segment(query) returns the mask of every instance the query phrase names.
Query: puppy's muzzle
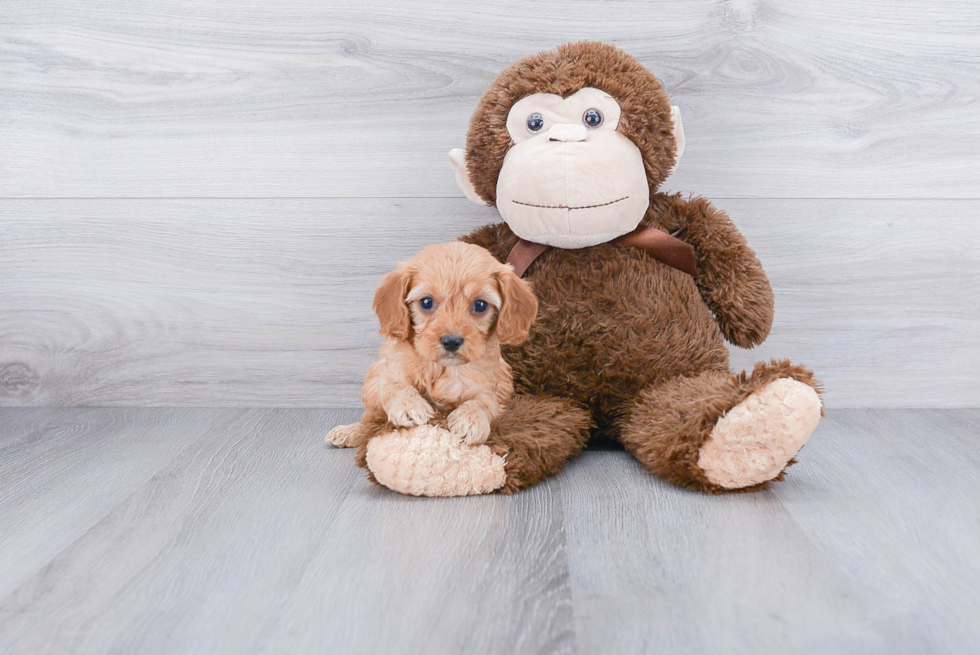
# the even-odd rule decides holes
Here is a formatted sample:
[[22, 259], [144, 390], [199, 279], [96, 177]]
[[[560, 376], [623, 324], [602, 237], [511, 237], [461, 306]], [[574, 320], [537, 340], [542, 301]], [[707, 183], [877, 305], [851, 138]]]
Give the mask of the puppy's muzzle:
[[452, 354], [457, 352], [462, 347], [464, 340], [462, 336], [455, 334], [449, 334], [441, 337], [440, 342], [443, 349], [448, 353]]

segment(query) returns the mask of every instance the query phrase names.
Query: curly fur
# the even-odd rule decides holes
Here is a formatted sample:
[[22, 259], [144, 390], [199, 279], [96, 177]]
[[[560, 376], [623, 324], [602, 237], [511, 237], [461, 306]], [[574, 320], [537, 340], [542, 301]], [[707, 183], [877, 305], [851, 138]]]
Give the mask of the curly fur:
[[[501, 356], [501, 344], [519, 344], [526, 338], [537, 310], [537, 301], [527, 282], [518, 278], [511, 266], [499, 263], [485, 249], [459, 242], [429, 246], [385, 277], [376, 290], [374, 305], [385, 338], [380, 359], [369, 368], [361, 394], [366, 412], [360, 423], [336, 427], [327, 434], [327, 442], [340, 446], [360, 446], [380, 434], [377, 426], [390, 424], [402, 428], [426, 424], [436, 411], [448, 411], [447, 421], [450, 432], [470, 445], [482, 443], [489, 435], [493, 420], [513, 394], [510, 369]], [[447, 350], [442, 340], [451, 335], [459, 340], [453, 350]], [[485, 303], [481, 313], [473, 309], [475, 301]], [[432, 305], [427, 310], [420, 306], [423, 298]]]

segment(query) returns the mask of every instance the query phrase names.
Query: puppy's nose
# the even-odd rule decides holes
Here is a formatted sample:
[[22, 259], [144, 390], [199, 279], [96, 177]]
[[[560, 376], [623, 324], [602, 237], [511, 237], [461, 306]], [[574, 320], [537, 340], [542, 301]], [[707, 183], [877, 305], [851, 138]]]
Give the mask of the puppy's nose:
[[585, 125], [575, 124], [564, 124], [560, 123], [552, 126], [547, 133], [549, 141], [574, 142], [585, 141], [587, 137], [587, 131]]
[[441, 336], [440, 342], [443, 348], [449, 353], [453, 353], [459, 350], [459, 348], [464, 344], [464, 340], [460, 335], [452, 334]]

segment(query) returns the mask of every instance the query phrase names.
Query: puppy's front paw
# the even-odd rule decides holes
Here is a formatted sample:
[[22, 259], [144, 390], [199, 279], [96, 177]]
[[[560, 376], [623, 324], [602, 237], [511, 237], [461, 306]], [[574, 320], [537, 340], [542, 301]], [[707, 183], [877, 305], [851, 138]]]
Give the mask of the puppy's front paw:
[[393, 398], [387, 411], [389, 421], [397, 427], [410, 427], [427, 424], [434, 414], [433, 410], [428, 402], [413, 390], [401, 391]]
[[463, 403], [447, 417], [448, 426], [452, 434], [465, 441], [466, 445], [477, 445], [486, 442], [491, 430], [491, 419], [487, 412], [481, 407]]
[[337, 426], [330, 430], [326, 436], [325, 441], [337, 447], [344, 448], [351, 447], [356, 445], [356, 438], [360, 431], [360, 423], [353, 423], [355, 424], [341, 425]]

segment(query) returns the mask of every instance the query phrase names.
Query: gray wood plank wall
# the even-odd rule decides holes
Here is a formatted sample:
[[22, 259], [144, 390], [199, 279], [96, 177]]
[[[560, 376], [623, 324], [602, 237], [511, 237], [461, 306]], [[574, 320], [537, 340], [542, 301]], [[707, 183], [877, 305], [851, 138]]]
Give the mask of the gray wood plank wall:
[[448, 169], [447, 150], [462, 145], [470, 111], [495, 74], [512, 60], [563, 41], [594, 37], [621, 45], [657, 73], [684, 114], [688, 150], [666, 189], [703, 194], [730, 212], [761, 256], [777, 291], [777, 318], [772, 337], [760, 350], [733, 352], [738, 368], [772, 356], [810, 363], [825, 383], [830, 407], [959, 407], [980, 405], [980, 229], [980, 3], [965, 1], [778, 2], [734, 1], [419, 3], [294, 0], [281, 3], [167, 2], [4, 0], [0, 19], [0, 405], [169, 405], [356, 406], [362, 374], [379, 346], [369, 296], [378, 277], [424, 244], [448, 240], [496, 217], [461, 199]]

